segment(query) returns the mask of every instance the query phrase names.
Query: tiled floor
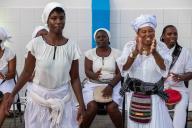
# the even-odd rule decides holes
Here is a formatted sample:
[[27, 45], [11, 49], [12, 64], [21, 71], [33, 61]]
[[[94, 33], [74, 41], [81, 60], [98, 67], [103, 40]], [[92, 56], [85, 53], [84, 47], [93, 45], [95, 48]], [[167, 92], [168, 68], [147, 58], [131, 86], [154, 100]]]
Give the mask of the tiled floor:
[[[115, 128], [110, 119], [108, 115], [97, 115], [91, 126], [91, 128]], [[3, 128], [24, 128], [24, 123], [22, 118], [22, 122], [18, 116], [16, 119], [16, 127], [14, 124], [14, 118], [7, 118], [2, 127]], [[188, 122], [188, 128], [192, 128], [192, 122]], [[192, 113], [190, 113], [190, 118], [192, 117]]]

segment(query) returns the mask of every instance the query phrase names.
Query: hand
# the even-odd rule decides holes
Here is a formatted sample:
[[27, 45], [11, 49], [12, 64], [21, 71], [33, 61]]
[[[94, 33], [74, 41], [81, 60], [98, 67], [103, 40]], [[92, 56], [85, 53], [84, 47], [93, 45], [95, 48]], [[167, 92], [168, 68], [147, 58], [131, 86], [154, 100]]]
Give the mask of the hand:
[[103, 97], [104, 97], [108, 98], [112, 96], [113, 88], [109, 85], [107, 86], [106, 87], [102, 92], [103, 92]]
[[169, 74], [172, 76], [173, 81], [177, 82], [184, 81], [184, 76], [182, 74], [178, 74], [173, 73]]
[[142, 42], [142, 38], [138, 36], [136, 38], [136, 50], [140, 53], [138, 54], [142, 54], [143, 48]]
[[80, 125], [83, 121], [85, 117], [85, 107], [83, 107], [79, 106], [77, 116], [78, 125]]
[[95, 74], [94, 72], [94, 80], [98, 80], [100, 78], [101, 72], [102, 69], [98, 70]]
[[152, 42], [152, 44], [150, 48], [150, 52], [151, 54], [155, 52], [156, 50], [156, 39], [154, 38]]
[[0, 79], [5, 79], [5, 75], [1, 72], [0, 73]]
[[6, 115], [9, 115], [9, 111], [14, 100], [14, 96], [12, 94], [10, 95], [9, 95], [5, 103], [5, 111]]

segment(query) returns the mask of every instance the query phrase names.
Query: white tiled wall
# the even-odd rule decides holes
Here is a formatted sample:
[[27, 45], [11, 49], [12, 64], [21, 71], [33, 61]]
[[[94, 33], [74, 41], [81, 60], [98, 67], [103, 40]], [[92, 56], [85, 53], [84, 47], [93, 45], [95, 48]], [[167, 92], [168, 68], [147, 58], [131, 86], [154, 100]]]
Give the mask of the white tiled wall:
[[[111, 43], [112, 47], [122, 49], [124, 44], [128, 41], [135, 38], [135, 33], [131, 27], [130, 24], [132, 20], [141, 14], [154, 14], [157, 16], [158, 24], [156, 31], [156, 36], [158, 40], [164, 26], [168, 24], [173, 24], [178, 28], [179, 36], [179, 43], [184, 46], [192, 50], [192, 9], [111, 9], [111, 21], [110, 19], [111, 26], [111, 32], [112, 36]], [[25, 46], [31, 38], [31, 34], [36, 25], [42, 25], [41, 20], [41, 15], [43, 8], [0, 8], [0, 26], [7, 28], [12, 35], [13, 44], [9, 44], [16, 53], [18, 61], [17, 62], [17, 69], [20, 73], [24, 63], [24, 50]], [[91, 8], [66, 8], [66, 13], [67, 19], [65, 28], [64, 33], [65, 36], [78, 42], [79, 45], [82, 51], [83, 52], [91, 48], [91, 30], [92, 26], [91, 15]], [[82, 78], [84, 77], [83, 64], [83, 57], [80, 64], [80, 73]]]
[[188, 48], [192, 51], [192, 14], [192, 9], [122, 9], [120, 10], [112, 10], [111, 13], [111, 28], [112, 40], [111, 42], [114, 47], [121, 49], [126, 42], [135, 38], [135, 33], [132, 28], [130, 24], [131, 24], [131, 21], [141, 14], [153, 14], [157, 16], [158, 24], [156, 30], [156, 37], [158, 40], [162, 32], [163, 27], [169, 24], [172, 24], [176, 26], [178, 30], [179, 36], [179, 43], [183, 46], [187, 47]]

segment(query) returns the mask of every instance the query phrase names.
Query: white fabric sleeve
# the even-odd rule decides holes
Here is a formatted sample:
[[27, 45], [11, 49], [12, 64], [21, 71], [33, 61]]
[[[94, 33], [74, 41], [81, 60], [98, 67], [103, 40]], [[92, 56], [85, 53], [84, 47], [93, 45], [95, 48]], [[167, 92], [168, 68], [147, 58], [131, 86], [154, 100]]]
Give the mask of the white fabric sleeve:
[[81, 55], [81, 51], [77, 43], [74, 43], [74, 53], [73, 60], [75, 60], [80, 59], [82, 54]]
[[131, 41], [127, 43], [126, 43], [123, 49], [121, 56], [118, 58], [117, 58], [116, 62], [117, 60], [117, 64], [120, 70], [122, 76], [125, 77], [129, 71], [130, 69], [130, 68], [127, 70], [123, 70], [123, 67], [126, 63], [129, 55], [132, 51], [133, 48], [134, 50], [136, 43], [135, 41]]
[[25, 58], [27, 58], [29, 52], [31, 52], [32, 55], [35, 56], [35, 49], [34, 45], [35, 45], [34, 39], [33, 39], [26, 45], [25, 54]]
[[90, 59], [88, 60], [93, 60], [93, 50], [95, 49], [91, 49], [89, 50], [84, 53], [86, 58]]
[[[157, 42], [157, 49], [156, 49], [159, 54], [160, 54], [164, 61], [165, 67], [166, 65], [166, 70], [162, 70], [156, 63], [156, 68], [158, 72], [162, 74], [163, 77], [167, 77], [169, 70], [172, 60], [172, 57], [169, 51], [169, 50], [165, 44], [161, 42]], [[154, 60], [155, 62], [155, 59]]]
[[192, 72], [192, 55], [188, 49], [183, 48], [182, 50], [185, 50], [186, 54], [184, 55], [186, 55], [185, 62], [185, 70], [184, 68], [185, 72]]
[[9, 47], [8, 49], [8, 61], [12, 60], [15, 56], [16, 55]]

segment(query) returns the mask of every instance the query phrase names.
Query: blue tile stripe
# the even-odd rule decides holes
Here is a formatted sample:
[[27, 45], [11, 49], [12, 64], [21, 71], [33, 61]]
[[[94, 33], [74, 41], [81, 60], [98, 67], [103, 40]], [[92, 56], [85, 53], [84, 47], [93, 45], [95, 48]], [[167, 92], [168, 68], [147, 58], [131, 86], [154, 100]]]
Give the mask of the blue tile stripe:
[[110, 30], [110, 0], [92, 0], [92, 45], [93, 49], [96, 45], [96, 44], [94, 40], [94, 34], [95, 30], [96, 30], [101, 27], [104, 27]]

